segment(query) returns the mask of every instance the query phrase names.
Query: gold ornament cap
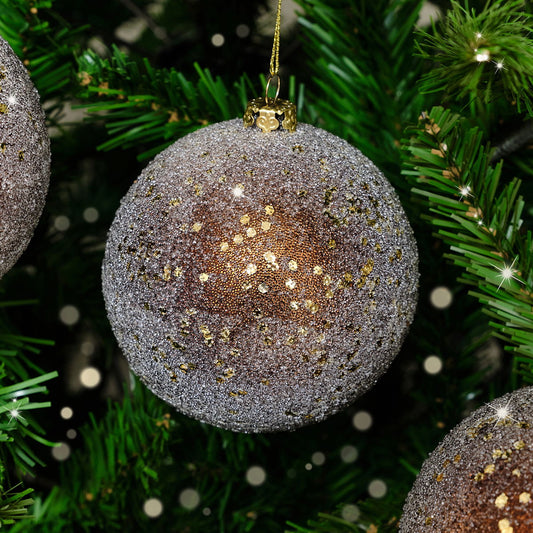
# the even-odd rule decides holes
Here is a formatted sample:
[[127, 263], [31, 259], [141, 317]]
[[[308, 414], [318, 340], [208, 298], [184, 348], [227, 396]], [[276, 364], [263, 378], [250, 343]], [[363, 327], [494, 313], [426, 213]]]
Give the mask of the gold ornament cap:
[[[265, 96], [256, 98], [249, 101], [243, 118], [244, 127], [256, 126], [266, 133], [279, 129], [284, 129], [290, 132], [295, 132], [297, 123], [296, 112], [296, 107], [294, 103], [288, 100], [278, 98], [280, 84], [278, 75], [274, 75], [269, 78], [266, 88]], [[276, 80], [276, 94], [274, 98], [269, 97], [268, 94], [272, 80]]]

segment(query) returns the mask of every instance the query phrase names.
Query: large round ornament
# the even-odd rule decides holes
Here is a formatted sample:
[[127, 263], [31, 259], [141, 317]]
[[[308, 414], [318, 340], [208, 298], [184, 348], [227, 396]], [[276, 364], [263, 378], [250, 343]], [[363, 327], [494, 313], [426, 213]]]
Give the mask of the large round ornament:
[[497, 399], [477, 410], [450, 432], [425, 462], [406, 501], [400, 525], [400, 533], [531, 533], [533, 529], [533, 387], [521, 389]]
[[413, 234], [394, 190], [377, 168], [357, 150], [333, 134], [301, 123], [294, 133], [279, 130], [264, 134], [257, 128], [245, 128], [238, 119], [208, 126], [175, 142], [148, 165], [123, 199], [109, 234], [103, 267], [103, 289], [111, 326], [133, 370], [153, 392], [187, 415], [220, 427], [243, 432], [264, 432], [290, 429], [321, 420], [347, 405], [375, 383], [397, 354], [414, 314], [418, 281], [417, 252]]
[[33, 85], [25, 68], [6, 41], [0, 37], [0, 278], [13, 266], [28, 245], [43, 209], [48, 188], [50, 172], [50, 144], [45, 122], [45, 116], [40, 104], [38, 92]]

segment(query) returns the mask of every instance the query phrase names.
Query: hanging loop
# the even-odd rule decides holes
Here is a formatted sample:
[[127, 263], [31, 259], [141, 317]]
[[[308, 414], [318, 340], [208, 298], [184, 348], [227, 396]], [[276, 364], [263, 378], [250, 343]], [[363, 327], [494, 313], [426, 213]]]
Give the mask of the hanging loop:
[[[281, 82], [278, 74], [273, 74], [275, 75], [270, 75], [267, 81], [265, 92], [265, 99], [268, 105], [273, 105], [276, 101], [279, 95]], [[269, 94], [272, 83], [275, 88], [275, 95], [272, 99]]]

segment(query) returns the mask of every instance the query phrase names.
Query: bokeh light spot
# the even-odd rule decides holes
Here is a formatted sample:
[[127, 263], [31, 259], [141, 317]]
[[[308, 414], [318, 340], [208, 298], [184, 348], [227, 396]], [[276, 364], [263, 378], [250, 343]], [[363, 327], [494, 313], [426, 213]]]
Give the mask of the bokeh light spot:
[[430, 355], [424, 360], [423, 367], [426, 373], [433, 375], [440, 373], [443, 367], [443, 362], [441, 358], [435, 355]]
[[81, 371], [80, 376], [80, 380], [83, 386], [87, 388], [95, 388], [100, 384], [101, 380], [101, 373], [97, 368], [93, 367], [86, 367]]
[[60, 415], [64, 420], [68, 420], [71, 419], [74, 413], [71, 407], [65, 406], [60, 411]]
[[180, 492], [179, 501], [180, 505], [186, 509], [191, 510], [195, 509], [199, 505], [200, 501], [200, 496], [197, 490], [191, 488], [187, 488]]
[[79, 321], [80, 317], [80, 313], [77, 307], [70, 305], [65, 305], [60, 309], [59, 314], [59, 318], [62, 323], [68, 326], [75, 325]]
[[372, 416], [369, 412], [365, 411], [359, 411], [353, 416], [352, 423], [355, 428], [360, 431], [367, 431], [372, 425], [373, 421]]
[[263, 467], [256, 465], [249, 468], [246, 473], [246, 480], [250, 485], [255, 486], [260, 486], [265, 482], [266, 478], [266, 472]]
[[71, 454], [71, 450], [69, 445], [65, 442], [61, 442], [57, 447], [52, 448], [51, 453], [53, 458], [58, 461], [64, 461], [69, 458]]
[[382, 498], [386, 495], [387, 491], [387, 485], [383, 480], [379, 479], [374, 479], [369, 483], [368, 488], [368, 492], [371, 497], [378, 499]]
[[453, 296], [449, 288], [442, 286], [438, 286], [433, 289], [430, 294], [430, 302], [435, 308], [440, 309], [446, 309], [451, 305], [453, 300]]
[[146, 500], [143, 506], [143, 510], [146, 515], [151, 518], [156, 518], [160, 516], [163, 512], [163, 505], [161, 501], [157, 498], [151, 498]]
[[352, 445], [346, 445], [342, 447], [340, 452], [341, 460], [346, 463], [352, 463], [356, 461], [358, 457], [359, 453], [356, 447]]
[[347, 521], [352, 523], [356, 522], [359, 518], [361, 513], [359, 509], [356, 505], [352, 504], [347, 504], [342, 508], [341, 513], [342, 518]]
[[216, 33], [211, 37], [211, 41], [212, 45], [216, 47], [220, 47], [224, 45], [225, 41], [225, 39], [223, 35], [219, 33]]

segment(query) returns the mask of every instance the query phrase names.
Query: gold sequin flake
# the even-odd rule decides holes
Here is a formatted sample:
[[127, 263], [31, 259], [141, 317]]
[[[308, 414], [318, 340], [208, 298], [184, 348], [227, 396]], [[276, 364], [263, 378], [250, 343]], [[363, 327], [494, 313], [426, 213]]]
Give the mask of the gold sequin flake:
[[513, 527], [510, 524], [509, 520], [507, 519], [503, 519], [498, 522], [498, 525], [500, 533], [513, 533], [514, 531]]
[[484, 473], [490, 474], [494, 473], [495, 469], [495, 465], [494, 464], [490, 464], [486, 466], [484, 470]]
[[268, 221], [262, 221], [261, 224], [261, 228], [264, 232], [268, 232], [271, 228], [271, 223]]
[[334, 239], [330, 239], [328, 242], [328, 248], [332, 249], [336, 248], [336, 241]]
[[316, 275], [321, 275], [323, 274], [323, 270], [321, 266], [315, 266], [313, 269], [313, 273]]
[[270, 252], [266, 252], [263, 256], [265, 260], [269, 263], [273, 263], [276, 261], [276, 257], [273, 253], [269, 251]]
[[294, 280], [290, 279], [289, 279], [285, 282], [285, 284], [288, 288], [292, 290], [293, 289], [296, 287], [296, 282]]
[[294, 310], [298, 310], [299, 308], [299, 303], [296, 301], [291, 301], [290, 304], [290, 308]]
[[220, 244], [220, 248], [223, 253], [229, 249], [229, 243], [227, 242], [223, 242]]
[[246, 267], [245, 273], [246, 271], [246, 274], [251, 275], [255, 274], [257, 271], [257, 267], [255, 264], [251, 263]]
[[247, 236], [251, 238], [256, 236], [256, 230], [253, 228], [248, 228], [246, 232]]
[[527, 504], [530, 503], [531, 499], [531, 494], [528, 492], [524, 492], [519, 495], [519, 502], [523, 504]]
[[250, 218], [248, 214], [244, 214], [240, 219], [240, 223], [244, 225], [248, 224], [250, 222]]
[[182, 274], [183, 273], [183, 269], [180, 267], [176, 267], [174, 271], [174, 273], [175, 277], [179, 278]]
[[209, 274], [205, 273], [201, 273], [199, 277], [200, 281], [203, 283], [207, 281], [209, 277]]
[[258, 287], [258, 291], [264, 294], [267, 292], [268, 292], [269, 288], [265, 283], [260, 283]]
[[273, 215], [275, 211], [273, 206], [269, 205], [268, 204], [265, 208], [265, 211], [267, 215]]
[[193, 232], [199, 232], [201, 230], [202, 226], [202, 224], [198, 222], [197, 222], [193, 224], [192, 229]]
[[495, 500], [495, 506], [499, 509], [503, 509], [507, 504], [508, 500], [508, 496], [504, 493], [501, 493]]
[[297, 262], [294, 260], [290, 260], [288, 264], [288, 268], [293, 271], [296, 271], [298, 267]]
[[243, 235], [239, 234], [236, 234], [233, 239], [234, 243], [236, 244], [240, 244], [242, 243], [244, 239]]

